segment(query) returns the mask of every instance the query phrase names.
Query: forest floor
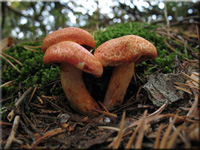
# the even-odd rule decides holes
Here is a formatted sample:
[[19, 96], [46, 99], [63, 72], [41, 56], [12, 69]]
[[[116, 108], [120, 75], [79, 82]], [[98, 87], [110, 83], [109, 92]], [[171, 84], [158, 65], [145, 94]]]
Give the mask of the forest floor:
[[[181, 43], [185, 46], [188, 53], [195, 57], [194, 61], [186, 59], [182, 61], [177, 60], [177, 64], [172, 73], [163, 75], [159, 71], [150, 76], [146, 76], [148, 83], [155, 83], [155, 89], [149, 89], [147, 83], [143, 83], [138, 89], [134, 88], [133, 84], [127, 89], [129, 94], [122, 105], [112, 110], [102, 109], [98, 116], [94, 117], [87, 117], [75, 112], [72, 108], [62, 101], [59, 96], [47, 95], [35, 95], [35, 90], [42, 90], [35, 87], [30, 87], [25, 92], [20, 94], [18, 107], [8, 106], [7, 111], [9, 112], [8, 119], [0, 120], [2, 137], [0, 142], [3, 148], [30, 149], [92, 149], [123, 148], [128, 149], [132, 148], [137, 149], [143, 148], [156, 149], [176, 148], [189, 149], [199, 149], [200, 145], [199, 130], [199, 110], [199, 54], [192, 51], [190, 43], [193, 43], [198, 49], [200, 44], [198, 25], [180, 26], [177, 25], [169, 28], [166, 27], [158, 28], [156, 34], [163, 37], [172, 39], [179, 42], [170, 43], [166, 43], [173, 52], [177, 45]], [[178, 100], [172, 101], [164, 94], [159, 91], [160, 88], [167, 93], [176, 91], [172, 99], [178, 95]], [[33, 114], [27, 115], [25, 108], [33, 107], [37, 108]], [[2, 96], [1, 103], [9, 102], [10, 99]], [[162, 82], [163, 87], [156, 87], [156, 81]], [[60, 80], [48, 85], [53, 87], [59, 84]], [[134, 95], [130, 95], [130, 90], [135, 90]], [[158, 100], [164, 101], [160, 104], [156, 105]], [[180, 36], [179, 32], [184, 29], [184, 33]], [[151, 93], [151, 90], [157, 91], [157, 93]], [[140, 78], [136, 73], [136, 78], [140, 80]], [[146, 92], [143, 87], [147, 87]], [[177, 78], [177, 76], [182, 78]]]

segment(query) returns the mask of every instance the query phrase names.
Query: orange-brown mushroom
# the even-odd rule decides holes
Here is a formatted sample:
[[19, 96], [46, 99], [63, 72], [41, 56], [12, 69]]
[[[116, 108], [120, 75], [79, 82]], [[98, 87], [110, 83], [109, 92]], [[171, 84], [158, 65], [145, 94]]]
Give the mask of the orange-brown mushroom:
[[128, 86], [134, 74], [134, 69], [135, 63], [139, 63], [148, 59], [155, 59], [157, 56], [157, 51], [153, 44], [141, 37], [134, 35], [128, 35], [110, 40], [100, 45], [95, 51], [94, 55], [103, 65], [104, 66], [115, 66], [114, 70], [113, 70], [106, 94], [104, 100], [104, 105], [109, 109], [114, 108], [112, 107], [119, 106], [123, 102]]
[[86, 45], [92, 48], [96, 47], [95, 46], [95, 41], [93, 36], [88, 32], [82, 29], [75, 27], [69, 27], [61, 29], [53, 32], [46, 37], [45, 38], [42, 44], [42, 51], [44, 52], [46, 51], [49, 46], [50, 48], [50, 46], [63, 41], [72, 41], [77, 43], [81, 45]]
[[[81, 30], [78, 29], [79, 32], [74, 32], [74, 36], [70, 30], [70, 35], [68, 35], [68, 32], [64, 33], [67, 35], [64, 35], [63, 31], [69, 31], [67, 29], [63, 30], [61, 29], [49, 35], [51, 38], [47, 36], [43, 43], [43, 52], [45, 52], [43, 59], [44, 63], [48, 64], [51, 63], [55, 63], [60, 64], [61, 78], [61, 83], [66, 96], [70, 103], [73, 108], [79, 112], [88, 115], [96, 115], [97, 113], [91, 110], [99, 109], [99, 106], [95, 100], [91, 96], [87, 90], [84, 83], [82, 79], [82, 71], [92, 74], [98, 77], [102, 75], [103, 71], [103, 67], [101, 63], [86, 49], [79, 44], [87, 45], [94, 47], [95, 41], [94, 43], [94, 39], [89, 33], [85, 35], [85, 31], [81, 29]], [[79, 39], [73, 40], [68, 37], [72, 37], [79, 36], [78, 34], [85, 36], [83, 37], [79, 37]], [[63, 36], [56, 35], [61, 33]], [[57, 39], [58, 37], [63, 39]], [[50, 42], [46, 39], [50, 39]], [[47, 44], [48, 46], [44, 45]]]

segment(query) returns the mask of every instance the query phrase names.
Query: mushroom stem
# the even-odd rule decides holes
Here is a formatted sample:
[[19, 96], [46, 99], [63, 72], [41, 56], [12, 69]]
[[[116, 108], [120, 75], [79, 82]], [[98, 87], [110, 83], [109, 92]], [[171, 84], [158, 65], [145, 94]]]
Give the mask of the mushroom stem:
[[103, 104], [109, 109], [114, 108], [112, 107], [118, 106], [123, 103], [124, 97], [125, 95], [130, 82], [134, 74], [134, 69], [135, 63], [133, 62], [129, 64], [128, 63], [126, 64], [115, 67], [112, 73], [111, 77], [106, 93]]
[[73, 66], [69, 64], [62, 64], [61, 68], [60, 66], [61, 76], [61, 82], [64, 92], [72, 107], [82, 113], [85, 114], [93, 116], [99, 114], [96, 112], [91, 110], [100, 109], [98, 104], [97, 103], [91, 96], [86, 88], [84, 83], [82, 79], [82, 71]]

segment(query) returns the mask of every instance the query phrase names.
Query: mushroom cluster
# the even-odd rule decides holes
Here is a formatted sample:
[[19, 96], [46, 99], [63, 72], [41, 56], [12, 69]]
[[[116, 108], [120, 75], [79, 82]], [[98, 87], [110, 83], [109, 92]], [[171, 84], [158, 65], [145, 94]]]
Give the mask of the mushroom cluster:
[[51, 33], [44, 40], [42, 45], [42, 49], [44, 53], [43, 61], [46, 64], [54, 63], [59, 64], [60, 68], [61, 83], [65, 94], [72, 107], [79, 112], [84, 114], [91, 115], [96, 115], [95, 109], [99, 109], [99, 106], [95, 100], [91, 96], [87, 90], [84, 83], [82, 79], [82, 71], [86, 72], [98, 77], [102, 75], [103, 71], [103, 67], [101, 63], [85, 48], [80, 45], [85, 45], [94, 49], [95, 45], [95, 41], [92, 35], [86, 31], [82, 29], [74, 27], [69, 27], [67, 28], [61, 29]]
[[110, 66], [114, 67], [112, 74], [106, 93], [105, 97], [103, 101], [104, 105], [109, 109], [120, 105], [123, 101], [129, 84], [134, 74], [134, 68], [135, 64], [150, 59], [154, 59], [157, 57], [157, 53], [156, 49], [153, 44], [141, 37], [134, 35], [128, 35], [113, 39], [106, 42], [102, 44], [95, 50], [94, 55], [89, 52], [84, 46], [87, 46], [93, 48], [95, 47], [95, 41], [92, 35], [83, 29], [72, 27], [62, 29], [58, 30], [48, 35], [44, 40], [42, 45], [42, 49], [44, 53], [43, 61], [47, 64], [52, 63], [60, 64], [60, 69], [61, 83], [65, 94], [72, 107], [81, 113], [88, 115], [95, 115], [98, 113], [95, 110], [101, 109], [97, 103], [91, 96], [87, 90], [84, 83], [82, 79], [82, 71], [89, 73], [97, 77], [101, 77], [103, 73], [103, 67]]

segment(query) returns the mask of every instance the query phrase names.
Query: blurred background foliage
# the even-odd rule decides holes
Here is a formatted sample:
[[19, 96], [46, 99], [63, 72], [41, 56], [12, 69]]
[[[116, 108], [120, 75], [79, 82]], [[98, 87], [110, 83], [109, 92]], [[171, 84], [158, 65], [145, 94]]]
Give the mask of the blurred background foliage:
[[85, 28], [92, 31], [112, 24], [119, 23], [138, 21], [150, 23], [156, 23], [160, 22], [166, 24], [166, 14], [168, 22], [191, 24], [199, 20], [199, 14], [200, 2], [196, 0], [190, 1], [178, 1], [164, 2], [160, 1], [118, 0], [120, 1], [112, 0], [76, 0], [48, 1], [11, 1], [7, 1], [1, 2], [1, 19], [2, 39], [10, 36], [16, 40], [25, 41], [30, 41], [46, 35], [58, 29], [71, 26]]

